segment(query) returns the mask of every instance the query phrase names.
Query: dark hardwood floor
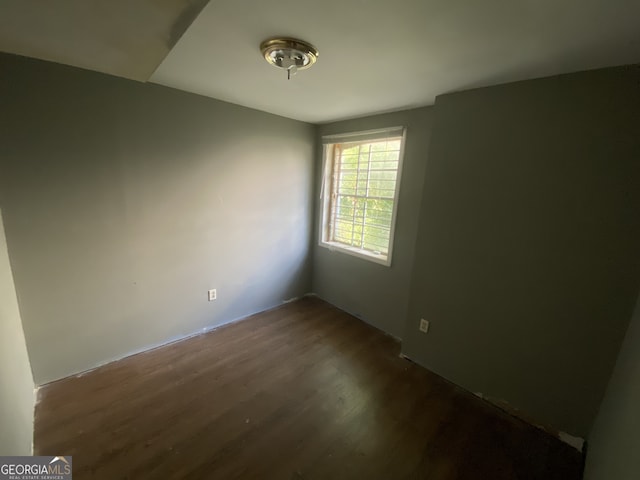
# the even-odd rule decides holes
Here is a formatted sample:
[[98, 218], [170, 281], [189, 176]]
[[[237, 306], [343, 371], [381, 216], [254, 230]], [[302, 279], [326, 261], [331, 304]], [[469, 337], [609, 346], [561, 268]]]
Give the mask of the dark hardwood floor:
[[36, 455], [73, 455], [74, 479], [181, 479], [427, 479], [434, 480], [475, 479], [579, 480], [581, 473], [581, 454], [556, 439], [508, 415], [424, 369], [399, 357], [399, 343], [373, 328], [318, 299], [306, 298], [212, 332], [107, 365], [80, 377], [70, 377], [42, 388], [36, 411], [35, 440]]

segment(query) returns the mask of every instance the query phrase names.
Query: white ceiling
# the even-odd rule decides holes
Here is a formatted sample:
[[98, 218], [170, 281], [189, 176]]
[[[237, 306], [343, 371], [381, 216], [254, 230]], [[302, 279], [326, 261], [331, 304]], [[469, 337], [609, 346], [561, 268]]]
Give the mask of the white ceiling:
[[196, 17], [208, 0], [0, 0], [0, 51], [56, 62], [141, 81], [146, 81]]
[[[151, 81], [308, 122], [323, 122], [374, 113], [432, 104], [436, 95], [457, 90], [561, 73], [640, 62], [640, 0], [232, 0], [211, 0], [154, 74]], [[320, 55], [316, 65], [287, 81], [285, 73], [267, 64], [260, 56], [259, 43], [272, 35], [289, 35], [309, 41], [319, 49]]]
[[[640, 0], [211, 0], [150, 77], [150, 81], [300, 120], [317, 123], [431, 104], [436, 95], [457, 90], [555, 74], [640, 62]], [[130, 78], [146, 79], [206, 0], [1, 0], [0, 5], [0, 50], [66, 63]], [[259, 51], [259, 42], [273, 35], [297, 36], [314, 44], [321, 51], [317, 64], [287, 82], [286, 73], [266, 64]], [[154, 17], [173, 4], [173, 14], [154, 24]], [[143, 47], [156, 44], [163, 38], [165, 49]]]

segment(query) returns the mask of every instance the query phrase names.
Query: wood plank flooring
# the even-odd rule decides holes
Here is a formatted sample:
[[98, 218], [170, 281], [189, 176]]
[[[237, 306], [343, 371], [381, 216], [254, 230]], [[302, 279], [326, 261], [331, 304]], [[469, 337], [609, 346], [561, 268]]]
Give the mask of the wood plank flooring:
[[209, 333], [109, 364], [82, 376], [65, 379], [42, 388], [36, 410], [35, 455], [73, 455], [74, 479], [323, 479], [536, 480], [578, 480], [581, 476], [582, 455], [554, 438], [506, 414], [426, 370], [400, 358], [398, 342], [349, 315], [317, 299], [306, 298]]

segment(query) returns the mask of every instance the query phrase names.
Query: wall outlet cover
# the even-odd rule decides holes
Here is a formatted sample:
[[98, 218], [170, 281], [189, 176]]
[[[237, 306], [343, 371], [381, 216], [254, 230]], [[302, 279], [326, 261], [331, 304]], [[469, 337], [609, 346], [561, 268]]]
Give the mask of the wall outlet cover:
[[429, 321], [424, 319], [421, 319], [420, 322], [419, 330], [424, 333], [427, 333], [429, 329]]

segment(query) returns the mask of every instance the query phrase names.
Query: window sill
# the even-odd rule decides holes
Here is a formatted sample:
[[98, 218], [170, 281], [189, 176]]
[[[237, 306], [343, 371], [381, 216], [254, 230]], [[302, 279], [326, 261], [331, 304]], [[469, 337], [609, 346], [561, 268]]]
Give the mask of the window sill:
[[389, 255], [378, 254], [339, 243], [335, 242], [328, 242], [320, 241], [319, 246], [326, 248], [329, 250], [343, 253], [376, 263], [386, 266], [390, 266], [391, 262], [391, 259]]

